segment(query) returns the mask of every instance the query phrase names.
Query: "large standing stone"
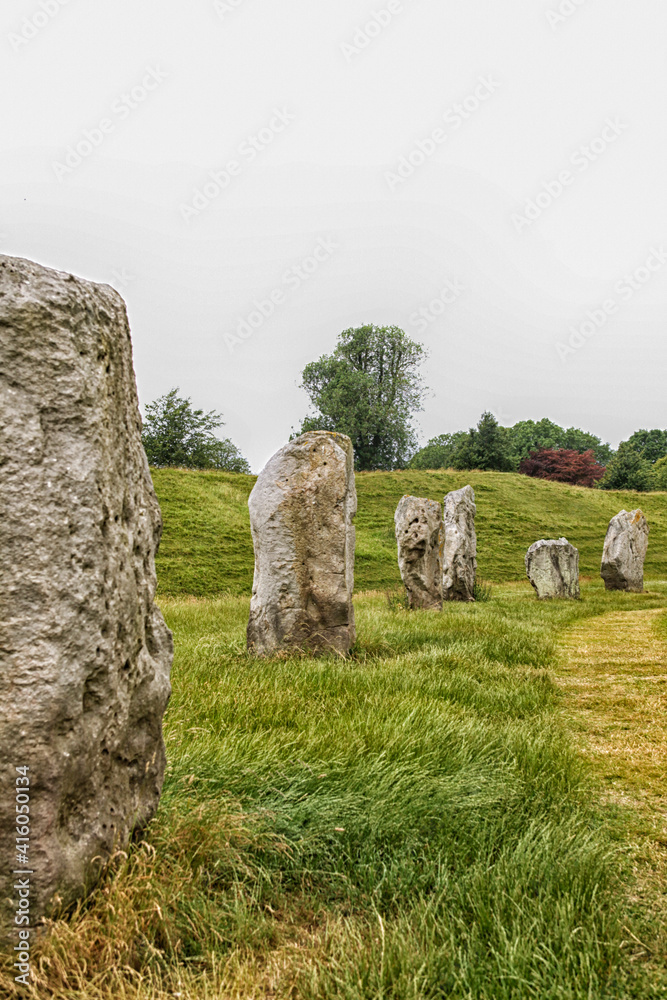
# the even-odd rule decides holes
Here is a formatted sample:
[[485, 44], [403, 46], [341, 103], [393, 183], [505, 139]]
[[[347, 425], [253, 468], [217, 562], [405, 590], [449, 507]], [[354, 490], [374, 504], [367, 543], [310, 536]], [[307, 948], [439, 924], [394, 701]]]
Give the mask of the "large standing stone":
[[[123, 299], [112, 289], [20, 259], [0, 256], [0, 645], [2, 660], [0, 679], [0, 937], [15, 937], [14, 913], [18, 905], [15, 870], [28, 869], [31, 924], [59, 903], [68, 904], [91, 884], [102, 862], [154, 815], [166, 765], [161, 723], [170, 692], [171, 636], [154, 601], [156, 586], [154, 558], [161, 532], [161, 517], [142, 444], [129, 329]], [[21, 806], [29, 795], [29, 851], [16, 850], [16, 792]]]
[[646, 518], [639, 508], [630, 512], [623, 510], [610, 520], [605, 540], [602, 559], [601, 574], [607, 590], [621, 590], [635, 592], [642, 592], [644, 588], [643, 579], [643, 568], [649, 540], [649, 528]]
[[557, 540], [541, 540], [536, 542], [528, 549], [525, 559], [526, 573], [539, 599], [578, 599], [580, 595], [579, 580], [579, 551], [564, 538]]
[[268, 463], [259, 476], [248, 501], [255, 554], [255, 571], [247, 636], [249, 650], [257, 655], [271, 655], [280, 651], [302, 649], [315, 653], [331, 651], [346, 655], [355, 640], [354, 612], [352, 603], [355, 537], [353, 520], [357, 507], [352, 443], [346, 435], [317, 431], [303, 434], [285, 445]]
[[443, 571], [443, 595], [445, 600], [473, 601], [477, 565], [475, 520], [476, 508], [474, 490], [468, 485], [461, 489], [448, 493], [444, 500], [444, 548]]
[[442, 583], [442, 564], [444, 537], [441, 505], [437, 502], [405, 495], [400, 501], [395, 513], [395, 531], [398, 548], [398, 561], [410, 608], [442, 609], [443, 602]]

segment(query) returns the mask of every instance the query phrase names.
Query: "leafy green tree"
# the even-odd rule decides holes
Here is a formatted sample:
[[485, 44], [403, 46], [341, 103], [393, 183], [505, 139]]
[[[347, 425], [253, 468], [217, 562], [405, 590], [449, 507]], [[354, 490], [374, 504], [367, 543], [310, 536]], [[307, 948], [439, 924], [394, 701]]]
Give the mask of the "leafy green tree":
[[602, 442], [599, 437], [574, 427], [565, 429], [546, 418], [536, 422], [531, 420], [520, 421], [508, 429], [512, 441], [514, 454], [517, 464], [530, 456], [532, 451], [565, 449], [583, 453], [589, 450], [593, 450], [596, 460], [605, 466], [612, 458], [612, 451], [609, 445]]
[[632, 434], [628, 440], [628, 444], [639, 453], [641, 457], [652, 464], [667, 456], [667, 430], [654, 429], [649, 431], [644, 429], [640, 429]]
[[347, 434], [353, 441], [356, 469], [363, 470], [404, 468], [416, 446], [416, 435], [412, 423], [413, 415], [420, 409], [425, 391], [419, 370], [426, 355], [423, 346], [410, 339], [401, 328], [366, 325], [340, 333], [334, 352], [307, 365], [303, 371], [301, 387], [307, 392], [317, 412], [303, 420], [299, 433], [311, 430], [329, 430]]
[[454, 456], [462, 441], [467, 436], [466, 432], [460, 431], [452, 434], [444, 434], [433, 438], [413, 456], [409, 464], [411, 469], [440, 469], [453, 467]]
[[453, 467], [459, 469], [471, 469], [505, 471], [512, 471], [516, 466], [512, 452], [512, 441], [507, 429], [499, 425], [497, 419], [487, 410], [482, 415], [476, 428], [471, 428], [462, 440], [453, 457]]
[[597, 436], [574, 427], [565, 429], [562, 443], [560, 447], [564, 449], [574, 450], [582, 454], [589, 450], [593, 451], [596, 461], [605, 467], [612, 459], [614, 452], [610, 445], [604, 442]]
[[539, 421], [528, 420], [516, 422], [508, 431], [512, 444], [512, 449], [517, 465], [523, 460], [529, 457], [531, 452], [547, 449], [557, 449], [562, 447], [564, 433], [563, 428], [546, 418]]
[[667, 457], [664, 457], [657, 460], [653, 466], [652, 471], [652, 488], [656, 490], [667, 491]]
[[157, 467], [181, 467], [203, 469], [218, 469], [249, 474], [250, 466], [230, 439], [218, 439], [213, 432], [223, 424], [222, 416], [214, 411], [207, 412], [192, 409], [190, 398], [179, 398], [177, 387], [145, 406], [142, 440], [150, 465]]
[[601, 489], [616, 490], [625, 489], [639, 491], [646, 491], [651, 489], [653, 484], [652, 468], [650, 463], [645, 459], [626, 441], [621, 443], [616, 454], [609, 464], [605, 475], [599, 485]]

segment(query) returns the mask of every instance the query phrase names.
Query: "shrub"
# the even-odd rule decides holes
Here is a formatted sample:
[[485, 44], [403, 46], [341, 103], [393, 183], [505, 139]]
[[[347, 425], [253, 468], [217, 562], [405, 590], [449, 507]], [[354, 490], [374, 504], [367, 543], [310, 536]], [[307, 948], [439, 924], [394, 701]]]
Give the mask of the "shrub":
[[647, 491], [653, 487], [653, 471], [650, 463], [639, 454], [629, 442], [622, 442], [619, 446], [618, 452], [607, 468], [604, 478], [600, 482], [600, 488], [605, 489]]
[[523, 459], [519, 467], [520, 473], [528, 476], [588, 487], [594, 486], [605, 474], [605, 468], [597, 462], [592, 449], [582, 453], [568, 449], [542, 449], [532, 452], [528, 458]]

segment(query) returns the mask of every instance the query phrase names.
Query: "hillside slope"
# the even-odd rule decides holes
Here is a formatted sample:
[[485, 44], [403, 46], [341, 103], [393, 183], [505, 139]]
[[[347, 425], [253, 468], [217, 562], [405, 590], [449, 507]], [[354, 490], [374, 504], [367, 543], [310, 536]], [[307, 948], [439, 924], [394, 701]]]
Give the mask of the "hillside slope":
[[[642, 508], [650, 522], [651, 536], [645, 570], [647, 578], [667, 578], [667, 493], [641, 493], [589, 490], [506, 473], [438, 471], [358, 472], [356, 479], [359, 502], [355, 574], [356, 590], [385, 589], [400, 583], [396, 557], [393, 518], [398, 501], [406, 493], [442, 501], [445, 493], [470, 483], [476, 493], [479, 576], [497, 582], [525, 579], [524, 556], [528, 546], [538, 539], [564, 536], [579, 549], [581, 574], [597, 577], [608, 520], [621, 509]], [[160, 593], [203, 596], [222, 593], [249, 594], [252, 586], [253, 554], [246, 500], [257, 477], [219, 472], [163, 469], [151, 471], [164, 516], [164, 534], [157, 562]]]

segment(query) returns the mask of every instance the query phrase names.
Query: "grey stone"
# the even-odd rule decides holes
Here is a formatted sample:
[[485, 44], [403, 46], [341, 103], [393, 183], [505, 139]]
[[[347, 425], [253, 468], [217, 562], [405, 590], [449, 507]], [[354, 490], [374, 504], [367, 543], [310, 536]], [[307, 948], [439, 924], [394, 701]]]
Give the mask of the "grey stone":
[[526, 573], [539, 599], [578, 599], [580, 595], [579, 580], [579, 551], [564, 538], [557, 540], [538, 540], [528, 549], [525, 559]]
[[461, 489], [448, 493], [444, 499], [444, 545], [443, 568], [443, 595], [445, 600], [473, 601], [477, 565], [475, 519], [476, 512], [475, 495], [471, 486], [467, 485]]
[[649, 541], [649, 528], [646, 518], [639, 508], [630, 512], [623, 510], [611, 519], [606, 535], [602, 557], [601, 574], [607, 590], [621, 590], [633, 592], [643, 592], [644, 587], [643, 576], [643, 569]]
[[[171, 636], [154, 601], [156, 586], [154, 558], [161, 532], [161, 517], [142, 444], [129, 329], [123, 299], [113, 290], [21, 259], [0, 256], [0, 650], [0, 854], [3, 872], [0, 896], [0, 934], [10, 936], [17, 904], [14, 869], [29, 868], [31, 924], [80, 896], [94, 881], [101, 864], [156, 812], [165, 766], [162, 719], [170, 692], [169, 675], [173, 652]], [[16, 767], [29, 768], [30, 843], [25, 865], [16, 850]]]
[[406, 495], [400, 501], [395, 513], [395, 532], [397, 541], [399, 567], [409, 603], [410, 608], [442, 609], [443, 602], [442, 581], [442, 566], [444, 535], [441, 506], [438, 502]]
[[247, 637], [249, 651], [258, 656], [272, 655], [281, 651], [302, 650], [314, 653], [335, 652], [345, 655], [355, 641], [353, 595], [355, 531], [353, 521], [357, 506], [352, 443], [346, 435], [317, 431], [304, 434], [291, 441], [272, 457], [259, 476], [249, 498], [250, 519], [255, 555], [255, 570]]

